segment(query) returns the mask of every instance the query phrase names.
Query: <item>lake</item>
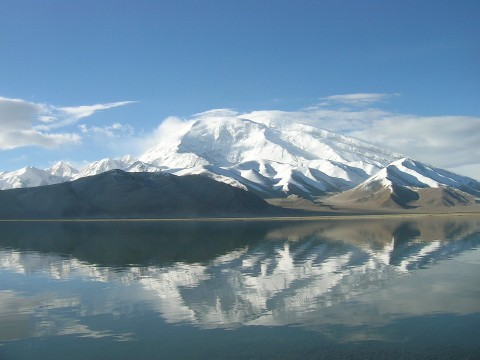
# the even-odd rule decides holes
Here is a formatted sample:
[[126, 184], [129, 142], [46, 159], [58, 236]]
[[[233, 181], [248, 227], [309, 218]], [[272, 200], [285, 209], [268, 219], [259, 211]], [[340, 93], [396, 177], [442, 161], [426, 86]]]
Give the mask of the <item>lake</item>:
[[0, 359], [322, 359], [480, 359], [480, 217], [456, 216], [432, 216], [383, 219], [356, 218], [315, 221], [137, 222], [46, 222], [0, 223]]

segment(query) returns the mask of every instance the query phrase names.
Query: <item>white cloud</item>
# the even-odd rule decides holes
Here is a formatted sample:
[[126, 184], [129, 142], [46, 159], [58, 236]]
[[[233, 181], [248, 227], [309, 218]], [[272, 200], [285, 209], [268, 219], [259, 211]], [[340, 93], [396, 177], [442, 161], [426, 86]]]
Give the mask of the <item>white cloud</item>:
[[251, 113], [240, 115], [253, 120], [263, 118], [268, 118], [276, 120], [292, 121], [314, 126], [336, 132], [347, 133], [364, 128], [370, 123], [372, 119], [376, 119], [391, 115], [391, 113], [378, 109], [364, 109], [355, 111], [350, 109], [335, 109], [315, 107], [297, 111], [283, 111], [273, 110], [255, 111]]
[[[23, 100], [0, 97], [0, 150], [4, 150], [30, 146], [38, 146], [48, 148], [53, 148], [65, 144], [77, 144], [81, 142], [81, 135], [74, 132], [52, 132], [53, 129], [57, 129], [74, 123], [80, 119], [93, 115], [97, 111], [108, 109], [132, 103], [128, 101], [75, 107], [57, 107], [50, 105], [30, 102]], [[119, 130], [111, 128], [112, 133]]]
[[169, 143], [173, 146], [177, 145], [174, 141], [181, 135], [187, 132], [191, 127], [195, 121], [204, 119], [221, 118], [233, 118], [240, 115], [239, 113], [230, 109], [214, 109], [195, 114], [188, 119], [184, 119], [174, 116], [170, 116], [163, 120], [157, 128], [150, 134], [139, 139], [138, 140], [138, 149], [139, 153], [145, 152], [154, 146], [160, 143]]
[[195, 114], [191, 117], [194, 119], [215, 118], [225, 118], [234, 117], [238, 115], [239, 115], [239, 113], [231, 109], [213, 109], [207, 111]]
[[[160, 143], [171, 143], [173, 140], [178, 138], [178, 135], [182, 134], [188, 131], [194, 122], [196, 120], [192, 119], [185, 120], [178, 117], [170, 116], [165, 119], [152, 133], [137, 139], [137, 152], [140, 154], [148, 150], [154, 146]], [[176, 146], [178, 144], [172, 144], [172, 146]]]
[[134, 101], [124, 101], [122, 102], [116, 102], [112, 103], [100, 104], [85, 106], [69, 107], [65, 107], [57, 108], [61, 111], [69, 115], [76, 120], [93, 115], [97, 111], [109, 109], [116, 107], [123, 106], [129, 104], [134, 103]]
[[98, 111], [105, 110], [130, 104], [135, 103], [134, 101], [122, 101], [124, 102], [119, 102], [71, 107], [57, 107], [43, 104], [39, 105], [41, 112], [38, 119], [43, 123], [36, 126], [35, 128], [39, 130], [50, 130], [59, 128], [74, 124], [81, 119], [91, 116]]
[[128, 124], [122, 124], [117, 122], [109, 126], [100, 127], [96, 126], [89, 126], [85, 124], [78, 125], [78, 127], [82, 134], [89, 136], [97, 136], [111, 138], [118, 138], [122, 136], [133, 136], [135, 132], [132, 126]]
[[336, 103], [349, 105], [362, 106], [368, 105], [382, 101], [393, 96], [397, 96], [399, 94], [393, 94], [371, 93], [356, 93], [352, 94], [333, 95], [319, 99], [322, 100], [322, 104], [329, 104]]
[[63, 144], [80, 144], [81, 138], [78, 134], [72, 133], [56, 133], [52, 134], [48, 133], [43, 133], [33, 130], [24, 130], [22, 131], [16, 131], [0, 132], [0, 150], [9, 150], [21, 147], [30, 146], [38, 146], [48, 148], [54, 148]]
[[35, 117], [41, 113], [42, 108], [39, 104], [30, 103], [20, 99], [11, 99], [0, 97], [0, 131], [19, 130], [23, 130], [30, 129]]
[[50, 133], [37, 130], [32, 125], [37, 121], [43, 121], [38, 117], [41, 117], [43, 112], [43, 106], [18, 99], [11, 99], [0, 97], [0, 150], [14, 149], [15, 148], [34, 145], [49, 148], [55, 147], [65, 143], [77, 143], [81, 140], [77, 134], [71, 133]]
[[41, 126], [41, 128], [50, 130], [51, 129], [67, 126], [72, 124], [83, 118], [91, 116], [96, 112], [135, 103], [134, 101], [124, 101], [118, 102], [83, 106], [71, 107], [46, 107], [47, 112], [52, 114], [47, 118], [49, 123], [53, 124], [46, 126]]
[[441, 167], [450, 168], [476, 164], [480, 176], [480, 118], [476, 117], [456, 116], [433, 116], [429, 117], [398, 114], [389, 114], [389, 116], [373, 119], [362, 128], [351, 131], [349, 135], [372, 142], [378, 145], [401, 152], [419, 160], [428, 162]]

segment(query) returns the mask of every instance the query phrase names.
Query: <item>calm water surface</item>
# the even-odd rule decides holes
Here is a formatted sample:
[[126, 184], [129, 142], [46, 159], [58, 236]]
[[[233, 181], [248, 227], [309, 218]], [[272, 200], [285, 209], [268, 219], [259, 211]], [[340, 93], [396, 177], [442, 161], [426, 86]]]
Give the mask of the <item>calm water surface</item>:
[[259, 222], [177, 223], [0, 223], [0, 359], [313, 359], [480, 359], [480, 217], [433, 217], [424, 219], [368, 220], [275, 223]]

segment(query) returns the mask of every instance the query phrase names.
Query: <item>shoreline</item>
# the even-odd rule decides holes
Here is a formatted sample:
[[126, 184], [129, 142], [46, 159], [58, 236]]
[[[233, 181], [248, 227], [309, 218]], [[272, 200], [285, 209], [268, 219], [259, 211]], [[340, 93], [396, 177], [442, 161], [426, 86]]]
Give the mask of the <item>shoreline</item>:
[[384, 219], [407, 218], [449, 217], [467, 216], [474, 217], [480, 217], [480, 212], [463, 212], [453, 213], [412, 213], [408, 214], [404, 213], [366, 214], [360, 214], [356, 213], [350, 214], [328, 215], [292, 216], [274, 216], [252, 217], [216, 217], [194, 218], [107, 218], [63, 219], [0, 219], [0, 223], [17, 223], [40, 222], [279, 222], [283, 221], [290, 222], [299, 221], [306, 222], [304, 221], [347, 220], [367, 220]]

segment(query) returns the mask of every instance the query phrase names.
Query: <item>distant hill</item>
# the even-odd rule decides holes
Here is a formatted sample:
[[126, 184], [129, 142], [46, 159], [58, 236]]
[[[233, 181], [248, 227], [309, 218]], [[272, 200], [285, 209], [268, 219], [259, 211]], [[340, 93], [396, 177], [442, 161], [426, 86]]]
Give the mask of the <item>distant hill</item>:
[[341, 207], [351, 207], [367, 209], [411, 209], [420, 208], [425, 210], [437, 209], [460, 208], [472, 205], [478, 205], [480, 196], [480, 183], [475, 180], [455, 174], [445, 170], [433, 167], [411, 159], [403, 158], [390, 164], [362, 183], [352, 189], [333, 196], [326, 200], [327, 203]]
[[0, 191], [0, 219], [53, 219], [76, 218], [149, 218], [164, 217], [168, 218], [183, 217], [233, 216], [278, 214], [281, 210], [270, 205], [252, 193], [205, 177], [193, 175], [181, 177], [164, 173], [129, 173], [119, 170], [112, 170], [98, 175], [81, 178], [75, 181], [52, 185]]

